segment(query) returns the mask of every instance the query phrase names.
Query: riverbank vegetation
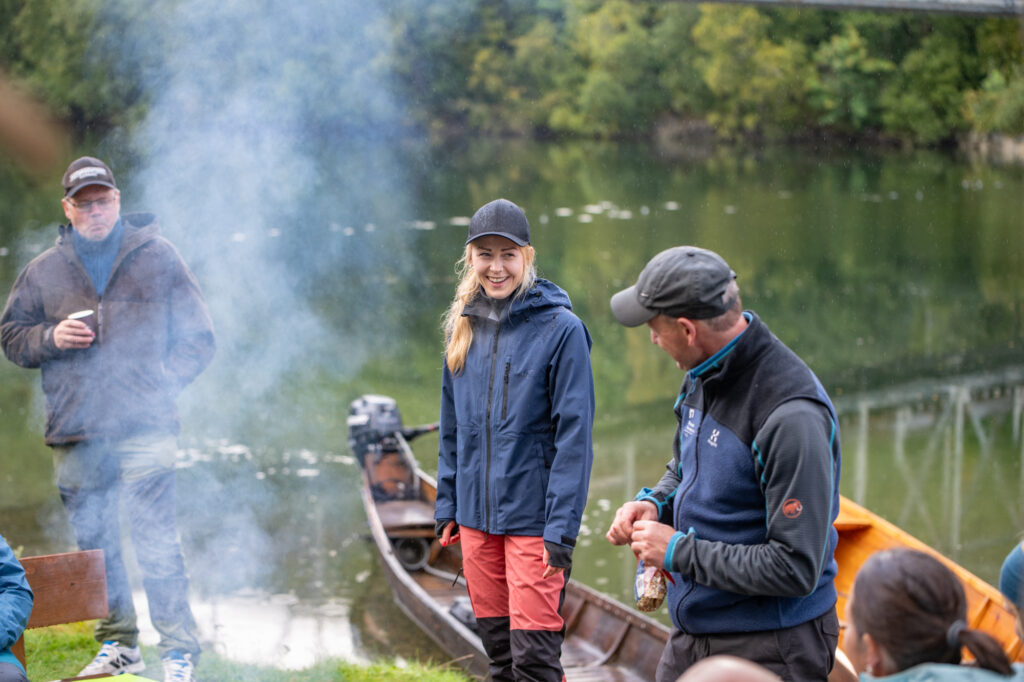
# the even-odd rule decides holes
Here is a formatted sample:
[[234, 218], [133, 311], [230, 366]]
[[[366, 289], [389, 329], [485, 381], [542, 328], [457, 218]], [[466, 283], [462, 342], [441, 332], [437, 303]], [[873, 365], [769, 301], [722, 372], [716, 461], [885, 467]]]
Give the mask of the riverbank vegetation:
[[[1024, 134], [1024, 57], [1021, 19], [898, 12], [841, 11], [619, 0], [486, 0], [435, 2], [391, 0], [366, 30], [378, 38], [380, 53], [366, 57], [404, 99], [410, 122], [439, 136], [474, 134], [624, 138], [706, 135], [781, 138], [821, 135], [927, 144], [949, 142], [961, 134]], [[161, 51], [138, 49], [160, 43], [160, 17], [184, 2], [146, 4], [84, 0], [15, 0], [0, 4], [0, 69], [34, 92], [79, 132], [127, 126], [144, 114], [152, 87], [144, 78]], [[326, 96], [321, 107], [360, 109], [360, 102]], [[295, 71], [296, 79], [316, 66], [281, 63], [276, 68]], [[324, 50], [345, 49], [324, 35]]]
[[[212, 681], [266, 682], [401, 682], [414, 680], [418, 682], [465, 682], [468, 678], [455, 667], [451, 669], [423, 665], [416, 663], [401, 664], [382, 662], [366, 665], [358, 665], [336, 661], [326, 661], [304, 670], [285, 670], [241, 664], [228, 661], [212, 653], [205, 653], [197, 670], [197, 678]], [[98, 648], [89, 622], [26, 631], [26, 646], [29, 656], [27, 672], [30, 680], [51, 680], [65, 677], [79, 670], [90, 661]], [[143, 646], [143, 655], [148, 669], [140, 676], [160, 675], [161, 665], [156, 648]]]

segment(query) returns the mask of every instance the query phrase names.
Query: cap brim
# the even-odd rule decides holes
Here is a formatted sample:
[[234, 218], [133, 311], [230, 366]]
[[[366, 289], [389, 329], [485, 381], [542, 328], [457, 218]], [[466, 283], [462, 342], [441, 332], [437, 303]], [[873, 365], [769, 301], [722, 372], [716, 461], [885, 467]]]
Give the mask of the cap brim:
[[498, 231], [494, 231], [490, 232], [487, 232], [476, 235], [468, 239], [465, 243], [467, 245], [472, 242], [485, 236], [489, 236], [491, 235], [503, 237], [513, 242], [519, 246], [526, 246], [529, 242], [523, 240], [511, 234]]
[[96, 181], [82, 184], [74, 188], [65, 195], [65, 198], [69, 198], [74, 196], [78, 192], [85, 187], [97, 185], [107, 187], [111, 189], [118, 189], [115, 185], [105, 181]]
[[619, 323], [627, 327], [634, 327], [642, 325], [655, 317], [658, 313], [641, 305], [637, 300], [636, 284], [613, 295], [610, 301], [611, 310], [614, 316]]

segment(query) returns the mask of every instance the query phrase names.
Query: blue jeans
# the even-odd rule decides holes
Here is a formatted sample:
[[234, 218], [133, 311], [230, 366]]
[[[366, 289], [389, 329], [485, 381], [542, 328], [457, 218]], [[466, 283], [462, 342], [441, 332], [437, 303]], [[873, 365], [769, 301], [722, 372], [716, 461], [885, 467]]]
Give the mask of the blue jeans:
[[162, 654], [175, 650], [190, 653], [197, 658], [200, 651], [196, 625], [187, 599], [188, 583], [176, 525], [174, 462], [177, 446], [175, 437], [163, 434], [148, 434], [116, 441], [98, 440], [53, 447], [57, 485], [80, 549], [102, 549], [105, 555], [109, 616], [97, 624], [95, 636], [98, 641], [114, 640], [125, 646], [136, 646], [138, 638], [137, 618], [122, 553], [119, 506], [122, 500], [126, 508], [131, 538], [142, 577], [153, 625], [160, 635], [159, 647]]
[[4, 661], [0, 661], [0, 682], [29, 682], [24, 670], [18, 665]]

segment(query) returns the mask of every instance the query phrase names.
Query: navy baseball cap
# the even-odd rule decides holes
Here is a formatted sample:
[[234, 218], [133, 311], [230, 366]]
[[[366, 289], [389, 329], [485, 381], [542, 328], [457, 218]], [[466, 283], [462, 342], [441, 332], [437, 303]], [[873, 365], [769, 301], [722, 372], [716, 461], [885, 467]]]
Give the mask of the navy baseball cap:
[[530, 244], [529, 223], [522, 209], [512, 202], [506, 199], [501, 198], [490, 202], [478, 209], [471, 219], [468, 230], [467, 244], [481, 237], [489, 235], [495, 235], [507, 238], [521, 247]]

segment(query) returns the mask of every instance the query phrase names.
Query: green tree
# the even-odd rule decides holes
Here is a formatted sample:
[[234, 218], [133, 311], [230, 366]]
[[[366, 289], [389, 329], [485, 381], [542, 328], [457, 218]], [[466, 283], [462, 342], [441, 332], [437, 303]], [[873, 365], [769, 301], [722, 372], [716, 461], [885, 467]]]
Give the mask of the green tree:
[[545, 17], [538, 20], [528, 32], [514, 40], [516, 74], [523, 89], [522, 106], [525, 117], [532, 123], [536, 131], [576, 132], [583, 126], [581, 117], [575, 115], [575, 103], [577, 95], [586, 75], [582, 62], [572, 51], [565, 40], [565, 33], [555, 22]]
[[768, 38], [769, 20], [755, 8], [714, 5], [706, 5], [702, 8], [702, 16], [694, 28], [694, 37], [704, 56], [699, 65], [703, 78], [716, 99], [708, 116], [709, 122], [725, 135], [743, 132], [763, 132], [774, 134], [806, 123], [806, 84], [809, 73], [809, 66], [803, 45], [787, 40], [778, 45]]
[[954, 40], [945, 33], [935, 33], [924, 38], [918, 48], [910, 52], [902, 62], [899, 69], [882, 94], [883, 120], [887, 129], [926, 143], [938, 142], [949, 138], [967, 126], [961, 113], [964, 105], [964, 95], [969, 86]]
[[1024, 67], [1018, 65], [1007, 78], [1000, 70], [992, 70], [979, 89], [969, 91], [965, 96], [965, 117], [974, 132], [987, 133], [999, 132], [1009, 134], [1024, 134]]
[[659, 67], [658, 84], [666, 93], [668, 107], [677, 114], [688, 117], [702, 116], [711, 107], [712, 95], [697, 66], [701, 56], [693, 36], [693, 30], [702, 15], [699, 6], [683, 3], [665, 3], [658, 9], [657, 22], [651, 29], [651, 46]]
[[656, 115], [666, 108], [667, 99], [659, 86], [656, 53], [652, 48], [648, 26], [650, 7], [621, 0], [607, 0], [596, 11], [584, 14], [571, 26], [572, 44], [587, 65], [587, 75], [579, 93], [578, 105], [584, 128], [581, 132], [606, 136], [641, 133], [648, 130]]
[[54, 115], [75, 124], [78, 131], [94, 126], [106, 127], [132, 122], [144, 109], [145, 103], [139, 75], [145, 64], [129, 62], [120, 58], [120, 52], [111, 48], [123, 35], [127, 24], [137, 12], [145, 11], [148, 6], [117, 1], [104, 4], [94, 0], [7, 0], [0, 12], [0, 21], [5, 22], [3, 33], [3, 66], [18, 80], [32, 89], [50, 108]]
[[854, 25], [847, 24], [842, 33], [832, 35], [830, 40], [819, 47], [814, 56], [816, 68], [809, 82], [809, 100], [818, 114], [818, 123], [846, 132], [859, 132], [867, 128], [880, 128], [882, 121], [882, 109], [879, 99], [880, 85], [896, 67], [890, 61], [870, 56], [867, 44]]
[[469, 101], [466, 90], [475, 55], [482, 43], [479, 17], [474, 3], [431, 2], [425, 3], [416, 0], [394, 0], [390, 9], [393, 50], [388, 58], [388, 65], [398, 85], [401, 94], [417, 105], [410, 108], [419, 124], [431, 129], [464, 125], [468, 115]]

